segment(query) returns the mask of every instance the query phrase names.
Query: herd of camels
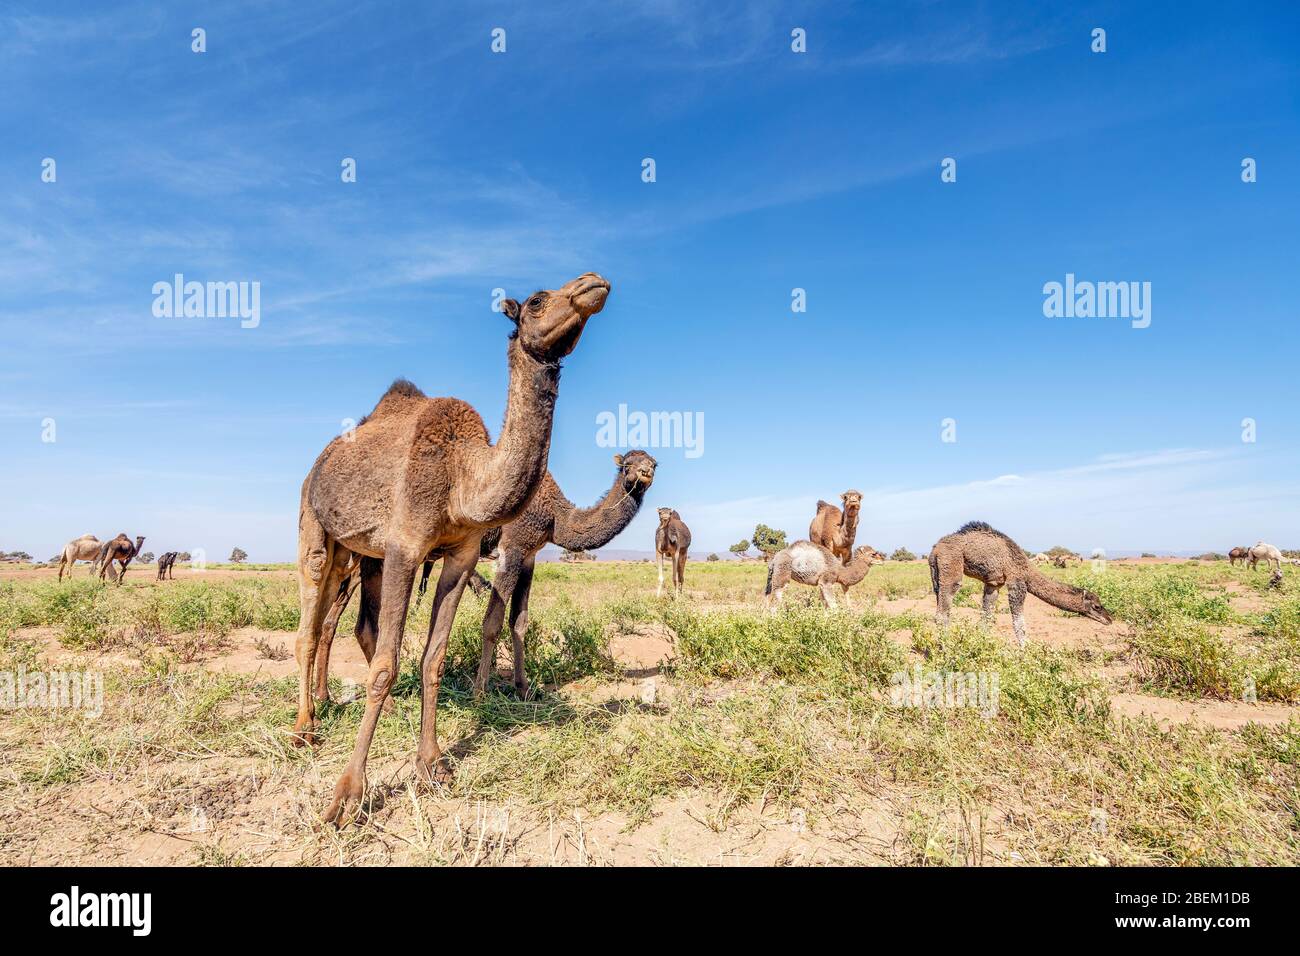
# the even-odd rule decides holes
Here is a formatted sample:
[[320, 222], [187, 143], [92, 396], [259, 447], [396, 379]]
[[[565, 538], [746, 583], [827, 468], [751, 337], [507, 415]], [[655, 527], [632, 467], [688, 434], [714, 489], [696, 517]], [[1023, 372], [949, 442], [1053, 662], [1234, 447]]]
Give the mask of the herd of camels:
[[[416, 573], [422, 566], [421, 596], [434, 561], [441, 560], [421, 666], [421, 724], [414, 768], [423, 782], [446, 781], [450, 774], [436, 737], [436, 707], [449, 634], [466, 585], [488, 594], [474, 693], [482, 695], [492, 675], [501, 628], [508, 621], [513, 647], [513, 680], [518, 693], [528, 693], [523, 661], [530, 589], [538, 553], [548, 542], [573, 552], [605, 546], [632, 521], [654, 479], [657, 461], [642, 449], [614, 456], [615, 478], [599, 503], [580, 509], [566, 499], [547, 467], [562, 360], [575, 349], [590, 319], [604, 309], [611, 284], [590, 272], [559, 287], [501, 303], [513, 327], [507, 346], [508, 388], [504, 425], [495, 445], [475, 408], [455, 398], [430, 398], [407, 380], [396, 381], [355, 429], [333, 439], [317, 457], [302, 486], [299, 518], [298, 569], [301, 615], [295, 650], [299, 673], [298, 711], [292, 739], [299, 746], [317, 743], [317, 705], [328, 700], [328, 662], [336, 625], [353, 594], [360, 591], [355, 636], [368, 664], [364, 711], [353, 750], [322, 819], [342, 827], [359, 813], [365, 792], [367, 758], [379, 718], [398, 674], [401, 647]], [[1006, 586], [1016, 638], [1023, 644], [1025, 594], [1107, 625], [1112, 619], [1095, 594], [1047, 577], [1012, 539], [981, 522], [971, 522], [936, 543], [928, 556], [939, 624], [947, 624], [951, 602], [965, 576], [984, 583], [983, 617], [992, 618], [1000, 589]], [[764, 599], [774, 611], [790, 581], [817, 587], [825, 604], [835, 605], [834, 589], [856, 585], [884, 555], [870, 547], [853, 548], [863, 496], [853, 489], [841, 495], [842, 508], [820, 500], [806, 540], [796, 541], [770, 557]], [[665, 561], [670, 562], [673, 592], [681, 593], [692, 534], [677, 511], [661, 507], [654, 541], [662, 595]], [[121, 535], [103, 544], [89, 536], [69, 543], [59, 566], [92, 559], [102, 579], [118, 561], [117, 583], [144, 541]], [[1262, 542], [1253, 549], [1233, 549], [1233, 560], [1268, 561], [1280, 577], [1281, 554]], [[498, 563], [490, 583], [476, 573], [480, 557], [495, 555]]]

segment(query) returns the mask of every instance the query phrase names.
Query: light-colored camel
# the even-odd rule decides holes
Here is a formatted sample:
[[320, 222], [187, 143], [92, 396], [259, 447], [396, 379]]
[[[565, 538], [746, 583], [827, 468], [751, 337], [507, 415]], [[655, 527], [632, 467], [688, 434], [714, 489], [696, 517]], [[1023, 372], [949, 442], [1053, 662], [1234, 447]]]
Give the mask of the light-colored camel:
[[1282, 559], [1281, 551], [1273, 545], [1260, 541], [1249, 549], [1247, 557], [1250, 569], [1255, 570], [1258, 562], [1263, 561], [1269, 568], [1279, 571]]
[[1244, 567], [1249, 557], [1249, 549], [1242, 547], [1234, 547], [1229, 551], [1228, 556], [1231, 565], [1235, 566], [1237, 561], [1241, 561]]
[[69, 579], [76, 561], [89, 561], [92, 565], [92, 575], [101, 547], [101, 543], [98, 538], [90, 534], [86, 534], [67, 543], [60, 557], [58, 579], [62, 580], [66, 569]]
[[[513, 647], [513, 684], [521, 698], [529, 693], [524, 664], [530, 590], [537, 553], [549, 542], [571, 551], [588, 551], [606, 545], [633, 520], [655, 476], [656, 460], [642, 449], [613, 457], [618, 470], [609, 491], [592, 508], [578, 509], [564, 496], [549, 471], [523, 513], [511, 523], [485, 534], [481, 550], [500, 549], [482, 627], [482, 653], [474, 687], [476, 696], [483, 696], [494, 667], [497, 642], [501, 634], [507, 606]], [[375, 637], [361, 634], [379, 618], [377, 604], [382, 598], [375, 579], [382, 573], [382, 563], [366, 559], [361, 565], [361, 595], [357, 620], [357, 637], [363, 647]], [[341, 592], [327, 620], [318, 657], [316, 699], [327, 699], [328, 640], [351, 591]]]
[[664, 557], [671, 559], [671, 565], [674, 594], [680, 594], [684, 586], [684, 569], [687, 562], [689, 548], [691, 541], [691, 533], [676, 510], [668, 508], [658, 508], [659, 523], [655, 535], [655, 543], [659, 572], [657, 596], [662, 596], [664, 588]]
[[415, 573], [427, 555], [439, 551], [444, 560], [433, 600], [428, 639], [421, 662], [421, 728], [415, 763], [417, 776], [424, 782], [448, 779], [436, 735], [436, 707], [447, 641], [463, 589], [478, 559], [482, 534], [519, 516], [545, 476], [562, 359], [574, 350], [589, 318], [603, 309], [610, 286], [602, 277], [588, 273], [555, 290], [534, 293], [523, 303], [505, 299], [501, 310], [516, 325], [506, 349], [510, 374], [505, 422], [494, 446], [479, 414], [465, 402], [451, 398], [429, 398], [409, 382], [397, 381], [356, 429], [333, 440], [319, 456], [303, 484], [299, 528], [300, 625], [296, 645], [299, 674], [299, 704], [293, 739], [300, 744], [317, 740], [312, 682], [322, 624], [355, 557], [383, 559], [376, 644], [363, 648], [369, 661], [365, 708], [353, 752], [323, 818], [340, 826], [350, 820], [364, 798], [368, 752], [382, 708], [398, 674], [401, 646]]
[[984, 582], [983, 605], [983, 621], [992, 624], [999, 589], [1006, 585], [1016, 639], [1022, 647], [1027, 637], [1022, 614], [1026, 591], [1056, 607], [1077, 613], [1104, 624], [1110, 624], [1112, 618], [1095, 594], [1054, 580], [1033, 567], [1025, 554], [1013, 540], [982, 522], [969, 522], [955, 533], [940, 539], [931, 550], [929, 560], [933, 587], [937, 603], [936, 621], [942, 628], [948, 624], [952, 599], [965, 575]]
[[862, 496], [861, 492], [851, 489], [841, 495], [843, 510], [823, 500], [817, 502], [816, 513], [809, 530], [809, 540], [813, 543], [829, 549], [841, 563], [848, 563], [853, 552], [853, 546], [858, 526]]
[[[112, 573], [115, 577], [115, 583], [120, 586], [124, 577], [127, 567], [131, 561], [140, 552], [145, 536], [137, 536], [133, 544], [125, 533], [121, 533], [113, 539], [101, 545], [91, 571], [98, 569], [100, 581], [105, 580], [106, 575]], [[114, 573], [112, 566], [115, 561], [119, 564], [119, 569]]]
[[847, 601], [848, 589], [865, 578], [872, 563], [884, 561], [886, 556], [868, 546], [858, 547], [847, 562], [841, 562], [830, 549], [812, 542], [801, 540], [793, 543], [774, 555], [769, 565], [765, 592], [765, 604], [773, 609], [783, 601], [784, 588], [792, 581], [818, 588], [824, 605], [830, 607], [836, 607], [834, 588], [837, 584], [842, 588]]

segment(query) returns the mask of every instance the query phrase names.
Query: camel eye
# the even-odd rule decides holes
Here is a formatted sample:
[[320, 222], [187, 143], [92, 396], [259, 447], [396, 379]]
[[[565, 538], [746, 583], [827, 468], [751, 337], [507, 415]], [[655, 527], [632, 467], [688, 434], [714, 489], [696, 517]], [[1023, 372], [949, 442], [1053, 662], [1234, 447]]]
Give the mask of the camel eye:
[[529, 302], [529, 307], [535, 311], [540, 310], [543, 303], [543, 298], [540, 296], [534, 296]]

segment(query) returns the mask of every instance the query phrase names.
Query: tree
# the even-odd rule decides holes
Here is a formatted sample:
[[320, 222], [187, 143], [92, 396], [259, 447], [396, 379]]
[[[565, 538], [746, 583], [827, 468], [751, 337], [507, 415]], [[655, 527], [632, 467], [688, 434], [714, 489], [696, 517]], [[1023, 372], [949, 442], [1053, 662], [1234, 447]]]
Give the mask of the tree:
[[735, 554], [740, 558], [744, 558], [750, 547], [750, 542], [746, 539], [742, 539], [741, 541], [729, 547], [729, 551]]
[[756, 525], [752, 538], [752, 546], [769, 558], [774, 554], [786, 547], [786, 533], [782, 530], [773, 529], [763, 524]]
[[154, 562], [155, 556], [153, 552], [144, 552], [136, 556], [136, 561], [143, 564], [149, 564]]
[[187, 551], [178, 553], [176, 561], [184, 563], [188, 563], [192, 561], [192, 556], [190, 552]]
[[915, 560], [915, 555], [904, 547], [899, 547], [890, 555], [890, 560], [895, 561], [910, 561]]
[[710, 553], [707, 557], [707, 561], [711, 562], [715, 562], [720, 560], [719, 556], [715, 553]]
[[1059, 555], [1070, 557], [1078, 557], [1075, 553], [1069, 549], [1063, 546], [1058, 545], [1053, 547], [1044, 553], [1050, 558], [1053, 558]]
[[232, 550], [229, 561], [237, 564], [246, 561], [248, 557], [247, 553], [240, 548], [237, 547]]

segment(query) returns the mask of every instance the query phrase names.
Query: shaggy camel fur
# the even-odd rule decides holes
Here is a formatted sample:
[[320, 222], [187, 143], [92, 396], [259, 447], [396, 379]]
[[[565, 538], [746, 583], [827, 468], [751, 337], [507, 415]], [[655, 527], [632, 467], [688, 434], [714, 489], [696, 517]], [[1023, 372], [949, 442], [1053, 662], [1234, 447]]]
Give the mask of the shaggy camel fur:
[[1265, 562], [1266, 566], [1280, 572], [1282, 557], [1280, 550], [1272, 545], [1261, 541], [1249, 549], [1248, 554], [1249, 567], [1252, 571], [1256, 569], [1257, 563], [1261, 561]]
[[669, 508], [658, 508], [659, 523], [655, 535], [655, 544], [659, 570], [657, 597], [662, 596], [664, 588], [664, 557], [671, 558], [674, 594], [680, 594], [684, 586], [684, 570], [687, 560], [691, 537], [689, 529], [681, 519], [678, 512]]
[[92, 572], [98, 568], [100, 581], [104, 581], [106, 575], [113, 572], [112, 564], [115, 560], [120, 566], [115, 575], [115, 583], [120, 586], [124, 577], [127, 567], [133, 558], [140, 553], [145, 536], [138, 536], [133, 544], [125, 533], [121, 533], [113, 539], [101, 545], [99, 552], [92, 567]]
[[101, 542], [94, 535], [86, 534], [67, 543], [64, 548], [60, 558], [58, 578], [60, 582], [66, 570], [70, 579], [76, 561], [80, 560], [92, 562], [92, 575], [101, 547]]
[[157, 571], [157, 580], [174, 579], [174, 574], [173, 567], [179, 553], [175, 551], [165, 552], [158, 560]]
[[1030, 564], [1026, 555], [1013, 540], [982, 522], [969, 522], [955, 533], [944, 537], [931, 549], [929, 561], [933, 587], [937, 602], [936, 620], [941, 627], [948, 625], [952, 597], [960, 587], [964, 575], [984, 582], [983, 605], [983, 621], [991, 625], [995, 610], [998, 590], [1006, 584], [1016, 638], [1022, 647], [1026, 638], [1023, 609], [1026, 591], [1056, 607], [1077, 613], [1106, 625], [1113, 620], [1094, 593], [1056, 581], [1045, 575]]
[[844, 564], [830, 549], [816, 543], [801, 540], [793, 543], [774, 555], [769, 565], [765, 592], [765, 604], [772, 609], [783, 601], [783, 590], [791, 580], [818, 588], [824, 605], [830, 607], [836, 607], [834, 586], [838, 584], [843, 590], [847, 601], [848, 589], [865, 578], [872, 563], [886, 560], [884, 555], [869, 546], [859, 547]]
[[293, 739], [299, 744], [316, 741], [316, 717], [312, 689], [318, 646], [327, 613], [357, 561], [380, 559], [377, 637], [362, 644], [369, 662], [365, 710], [351, 756], [323, 818], [339, 826], [351, 820], [365, 796], [367, 757], [380, 713], [397, 677], [401, 646], [416, 571], [431, 551], [442, 554], [443, 565], [433, 599], [429, 631], [421, 665], [421, 730], [415, 761], [416, 776], [425, 783], [449, 778], [436, 737], [436, 707], [448, 638], [463, 589], [477, 561], [483, 532], [513, 520], [524, 510], [545, 476], [562, 359], [574, 350], [589, 318], [603, 309], [610, 287], [606, 280], [590, 272], [553, 291], [539, 291], [522, 303], [505, 299], [501, 311], [516, 325], [506, 349], [510, 374], [505, 422], [494, 446], [480, 415], [469, 404], [453, 398], [430, 398], [409, 382], [397, 381], [356, 429], [333, 440], [319, 456], [303, 484], [299, 528], [300, 626], [295, 649], [299, 668], [299, 704]]
[[[578, 509], [564, 496], [550, 472], [520, 517], [492, 533], [491, 546], [500, 549], [482, 628], [482, 653], [474, 686], [476, 698], [483, 696], [495, 663], [495, 652], [508, 606], [513, 649], [513, 683], [520, 697], [529, 693], [524, 664], [530, 590], [537, 553], [549, 542], [569, 550], [586, 551], [606, 545], [634, 519], [654, 478], [657, 461], [643, 450], [635, 450], [613, 457], [618, 470], [609, 491], [592, 508]], [[381, 562], [365, 561], [361, 573], [361, 600], [358, 613], [358, 630], [377, 619], [376, 602], [382, 598], [373, 581], [382, 570]], [[328, 638], [333, 634], [328, 629], [322, 636], [322, 648], [318, 652], [317, 699], [327, 699]], [[482, 550], [491, 551], [486, 534]], [[349, 593], [341, 598], [344, 607]], [[334, 608], [330, 616], [337, 622]]]
[[1249, 557], [1249, 549], [1242, 547], [1234, 547], [1229, 551], [1228, 556], [1231, 565], [1234, 567], [1239, 559], [1244, 567]]
[[859, 518], [862, 496], [860, 492], [851, 489], [840, 495], [844, 511], [825, 501], [818, 500], [815, 515], [809, 527], [809, 540], [813, 543], [829, 549], [841, 563], [848, 563], [852, 554]]

